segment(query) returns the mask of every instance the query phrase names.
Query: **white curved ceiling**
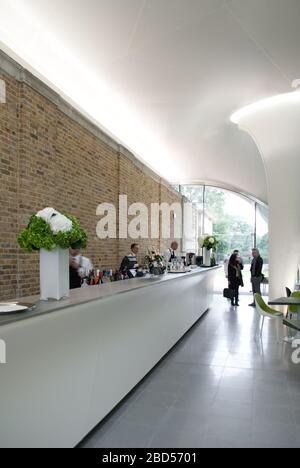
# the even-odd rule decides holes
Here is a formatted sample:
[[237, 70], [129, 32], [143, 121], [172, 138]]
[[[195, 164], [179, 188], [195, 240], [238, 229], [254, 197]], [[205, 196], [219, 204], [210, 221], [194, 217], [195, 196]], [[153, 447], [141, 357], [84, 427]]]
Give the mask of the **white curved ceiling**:
[[293, 80], [300, 77], [299, 33], [300, 29], [300, 0], [39, 0], [0, 0], [1, 12], [0, 41], [51, 83], [159, 173], [172, 182], [186, 183], [208, 181], [227, 186], [249, 193], [262, 200], [267, 201], [266, 181], [262, 161], [254, 143], [248, 135], [241, 132], [230, 122], [230, 115], [236, 110], [259, 99], [289, 91]]

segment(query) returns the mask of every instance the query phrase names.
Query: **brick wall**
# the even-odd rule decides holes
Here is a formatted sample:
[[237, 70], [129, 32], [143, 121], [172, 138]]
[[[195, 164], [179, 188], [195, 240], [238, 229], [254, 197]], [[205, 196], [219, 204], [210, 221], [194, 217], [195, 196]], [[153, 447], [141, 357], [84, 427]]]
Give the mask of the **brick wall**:
[[[127, 194], [129, 203], [141, 202], [146, 204], [150, 212], [150, 204], [155, 203], [181, 201], [181, 197], [159, 179], [134, 158], [121, 151], [117, 144], [111, 145], [59, 108], [54, 99], [48, 98], [26, 82], [14, 78], [0, 69], [0, 79], [5, 80], [7, 89], [7, 104], [0, 104], [0, 199], [1, 203], [0, 220], [0, 300], [31, 295], [39, 293], [39, 255], [23, 253], [18, 247], [16, 238], [21, 229], [25, 227], [31, 214], [47, 206], [52, 206], [59, 210], [76, 216], [89, 235], [89, 244], [85, 253], [93, 262], [95, 266], [103, 268], [117, 268], [123, 256], [127, 254], [132, 240], [120, 240], [116, 239], [100, 240], [96, 235], [97, 216], [95, 211], [99, 203], [108, 202], [118, 207], [119, 194]], [[170, 241], [159, 239], [138, 239], [141, 249], [141, 258], [147, 251], [148, 247], [153, 246], [163, 251]], [[52, 90], [48, 90], [50, 98]]]
[[18, 227], [18, 205], [19, 147], [18, 149], [20, 100], [18, 83], [10, 79], [6, 79], [7, 95], [7, 104], [0, 104], [0, 201], [1, 205], [0, 216], [0, 298], [6, 298], [15, 296], [17, 289], [18, 261], [18, 251], [16, 243], [16, 234]]

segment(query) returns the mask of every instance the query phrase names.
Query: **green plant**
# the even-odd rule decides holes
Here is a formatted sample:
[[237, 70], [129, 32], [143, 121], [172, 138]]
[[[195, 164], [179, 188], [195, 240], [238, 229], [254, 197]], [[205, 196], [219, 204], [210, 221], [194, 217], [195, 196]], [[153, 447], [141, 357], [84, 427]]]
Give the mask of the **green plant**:
[[209, 250], [213, 249], [211, 250], [215, 251], [218, 244], [218, 241], [216, 237], [214, 236], [207, 236], [204, 240], [203, 246], [208, 250]]
[[51, 228], [50, 224], [43, 219], [35, 215], [30, 218], [27, 228], [22, 231], [18, 237], [18, 242], [21, 248], [28, 252], [38, 251], [38, 250], [43, 249], [51, 251], [57, 247], [64, 249], [73, 248], [79, 249], [87, 247], [87, 234], [80, 226], [76, 218], [72, 216], [66, 216], [66, 218], [72, 222], [72, 228], [67, 232], [60, 232], [54, 233]]
[[145, 258], [145, 264], [149, 269], [162, 264], [163, 260], [163, 256], [162, 256], [159, 254], [152, 252], [154, 253], [149, 253]]
[[163, 274], [166, 270], [166, 268], [163, 263], [164, 259], [164, 258], [160, 253], [156, 252], [153, 250], [154, 251], [149, 251], [148, 255], [145, 258], [145, 265], [147, 269], [151, 272], [155, 271], [155, 270], [159, 272], [159, 274]]

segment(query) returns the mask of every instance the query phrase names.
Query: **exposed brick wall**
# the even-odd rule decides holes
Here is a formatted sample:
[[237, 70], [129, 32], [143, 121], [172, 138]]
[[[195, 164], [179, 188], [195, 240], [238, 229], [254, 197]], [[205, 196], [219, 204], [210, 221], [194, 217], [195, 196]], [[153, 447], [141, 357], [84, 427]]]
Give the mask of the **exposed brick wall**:
[[[127, 195], [128, 199], [128, 205], [138, 202], [142, 202], [148, 207], [149, 216], [151, 212], [151, 203], [160, 203], [160, 183], [145, 174], [131, 161], [120, 154], [119, 192], [122, 195]], [[153, 247], [158, 250], [160, 249], [160, 244], [159, 239], [142, 239], [132, 240], [132, 242], [138, 242], [140, 247], [140, 256], [139, 261], [148, 251], [148, 249]], [[131, 241], [119, 239], [119, 258], [123, 258], [124, 255], [128, 254]], [[128, 225], [133, 218], [133, 217], [128, 216]], [[150, 237], [151, 230], [150, 221], [148, 227]]]
[[[180, 203], [182, 206], [182, 197], [178, 196], [179, 195], [165, 186], [165, 185], [161, 184], [160, 189], [160, 195], [161, 203], [166, 202], [164, 203], [168, 203], [171, 207], [174, 203]], [[180, 251], [182, 248], [182, 242], [180, 238], [175, 238], [174, 231], [174, 220], [171, 220], [170, 230], [170, 239], [166, 239], [163, 239], [161, 236], [160, 242], [160, 246], [161, 252], [165, 252], [170, 246], [170, 240], [175, 240], [178, 242]], [[162, 219], [162, 214], [161, 217]]]
[[[1, 205], [0, 216], [0, 298], [6, 298], [15, 296], [17, 288], [17, 266], [18, 268], [16, 234], [18, 227], [18, 165], [19, 159], [18, 146], [19, 124], [19, 110], [20, 104], [18, 83], [11, 79], [6, 79], [7, 97], [7, 104], [0, 104], [0, 201]], [[5, 77], [0, 75], [0, 79]]]
[[[99, 203], [108, 202], [118, 207], [119, 194], [128, 194], [128, 204], [136, 202], [146, 203], [150, 211], [150, 203], [181, 201], [181, 197], [163, 185], [158, 178], [152, 177], [124, 155], [113, 149], [99, 138], [62, 112], [55, 103], [46, 98], [24, 82], [19, 82], [0, 71], [0, 78], [5, 80], [7, 88], [7, 104], [0, 104], [0, 199], [1, 203], [0, 222], [0, 300], [31, 295], [39, 293], [39, 255], [23, 253], [17, 246], [16, 238], [21, 229], [25, 227], [31, 214], [47, 206], [52, 206], [59, 210], [76, 216], [89, 235], [89, 244], [85, 253], [93, 262], [96, 267], [117, 269], [123, 256], [127, 254], [132, 240], [100, 240], [96, 235], [97, 216], [95, 211]], [[163, 250], [171, 242], [158, 239], [148, 240], [138, 239], [141, 249], [141, 259], [151, 246]]]

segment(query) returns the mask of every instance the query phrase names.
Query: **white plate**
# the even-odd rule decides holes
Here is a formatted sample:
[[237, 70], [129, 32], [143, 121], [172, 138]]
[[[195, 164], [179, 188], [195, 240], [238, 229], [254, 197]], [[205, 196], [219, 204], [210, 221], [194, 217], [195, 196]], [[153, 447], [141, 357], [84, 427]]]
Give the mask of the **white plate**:
[[15, 304], [16, 303], [0, 303], [0, 315], [3, 314], [11, 314], [21, 312], [23, 312], [29, 309], [27, 306]]

